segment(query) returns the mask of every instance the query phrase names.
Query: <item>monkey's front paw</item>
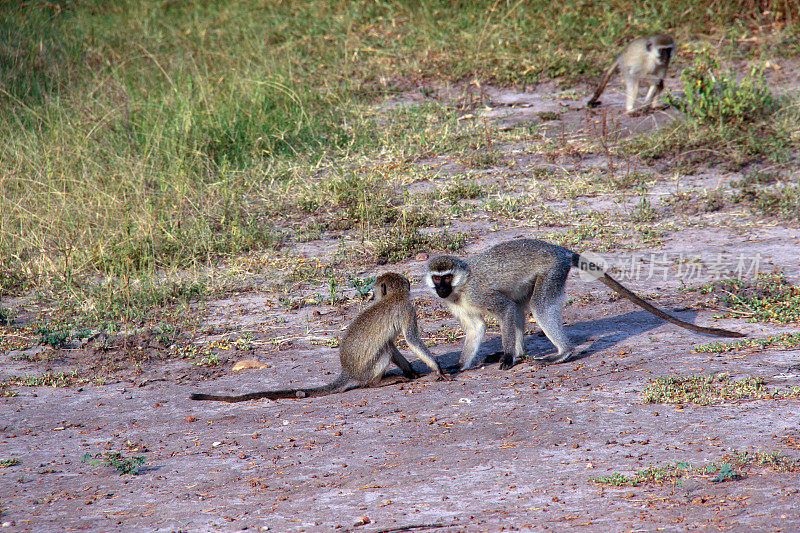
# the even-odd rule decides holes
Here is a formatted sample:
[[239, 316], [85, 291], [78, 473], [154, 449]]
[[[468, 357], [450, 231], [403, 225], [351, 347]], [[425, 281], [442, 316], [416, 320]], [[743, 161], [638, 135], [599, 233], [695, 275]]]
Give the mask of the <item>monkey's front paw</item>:
[[590, 101], [585, 105], [589, 108], [595, 108], [602, 104], [602, 102], [600, 101]]
[[454, 376], [446, 374], [441, 373], [441, 372], [436, 374], [436, 381], [450, 381], [454, 380]]

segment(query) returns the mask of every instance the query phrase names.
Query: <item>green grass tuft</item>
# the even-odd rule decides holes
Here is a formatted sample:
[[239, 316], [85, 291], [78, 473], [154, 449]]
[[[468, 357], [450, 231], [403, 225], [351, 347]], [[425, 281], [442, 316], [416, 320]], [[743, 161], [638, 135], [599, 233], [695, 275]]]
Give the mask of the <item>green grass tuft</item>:
[[749, 452], [745, 451], [728, 454], [716, 461], [700, 466], [693, 466], [684, 461], [679, 461], [673, 464], [659, 467], [651, 466], [630, 476], [615, 472], [609, 475], [588, 479], [593, 483], [605, 485], [612, 485], [620, 487], [659, 484], [667, 483], [678, 484], [687, 479], [695, 478], [706, 479], [711, 482], [722, 482], [743, 479], [754, 469], [767, 469], [779, 472], [792, 472], [800, 468], [800, 460], [788, 457], [777, 451], [766, 452], [762, 451]]
[[718, 304], [724, 307], [728, 314], [734, 316], [745, 317], [752, 322], [772, 322], [784, 324], [800, 322], [800, 287], [790, 284], [783, 272], [775, 272], [758, 274], [753, 280], [726, 280], [710, 283], [699, 290], [704, 294], [711, 294]]
[[644, 403], [666, 403], [706, 405], [729, 402], [749, 400], [795, 398], [800, 397], [800, 387], [793, 387], [785, 389], [778, 389], [767, 387], [764, 379], [760, 377], [734, 380], [724, 374], [716, 375], [680, 377], [660, 377], [651, 382], [643, 391]]
[[761, 350], [771, 347], [783, 349], [790, 349], [800, 346], [800, 333], [785, 333], [778, 335], [765, 338], [747, 338], [732, 342], [718, 342], [695, 347], [692, 351], [696, 353], [722, 353], [756, 348]]

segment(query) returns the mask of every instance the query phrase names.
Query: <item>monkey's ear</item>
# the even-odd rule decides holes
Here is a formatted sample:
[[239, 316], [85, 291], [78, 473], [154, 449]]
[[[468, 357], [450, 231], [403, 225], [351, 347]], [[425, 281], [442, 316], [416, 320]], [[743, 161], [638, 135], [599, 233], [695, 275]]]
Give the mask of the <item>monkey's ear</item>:
[[387, 288], [385, 283], [382, 283], [381, 285], [382, 295], [384, 298], [387, 294]]
[[651, 52], [652, 43], [649, 40], [646, 44], [646, 48], [647, 52]]

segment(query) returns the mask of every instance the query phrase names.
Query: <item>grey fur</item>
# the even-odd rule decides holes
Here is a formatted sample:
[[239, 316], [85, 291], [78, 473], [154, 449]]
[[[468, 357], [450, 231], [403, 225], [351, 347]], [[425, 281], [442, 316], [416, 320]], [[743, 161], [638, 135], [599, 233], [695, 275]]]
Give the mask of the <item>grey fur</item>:
[[[663, 89], [663, 81], [666, 75], [670, 60], [674, 51], [674, 39], [668, 35], [656, 35], [647, 38], [643, 37], [635, 39], [628, 44], [604, 72], [592, 98], [587, 103], [587, 107], [593, 107], [601, 103], [597, 100], [603, 92], [608, 82], [615, 71], [619, 72], [626, 86], [626, 113], [631, 114], [637, 114], [648, 109], [654, 109], [657, 105], [656, 98]], [[639, 87], [642, 82], [648, 84], [648, 91], [643, 105], [637, 108], [634, 107], [638, 94]]]
[[662, 319], [691, 330], [720, 336], [739, 337], [743, 334], [722, 329], [702, 327], [680, 320], [651, 305], [620, 284], [591, 261], [568, 249], [536, 239], [520, 239], [501, 243], [484, 252], [461, 259], [453, 256], [437, 256], [429, 261], [425, 281], [445, 302], [464, 327], [466, 336], [460, 360], [462, 370], [471, 366], [486, 330], [483, 315], [490, 314], [500, 320], [503, 351], [501, 368], [510, 368], [524, 352], [525, 313], [530, 307], [537, 323], [558, 350], [555, 355], [536, 358], [544, 361], [557, 363], [569, 360], [574, 354], [574, 346], [564, 331], [562, 316], [564, 289], [569, 271], [573, 266], [591, 274], [614, 291]]
[[422, 341], [418, 329], [416, 313], [410, 299], [410, 283], [405, 277], [394, 273], [387, 273], [380, 276], [375, 283], [374, 294], [376, 301], [353, 320], [344, 333], [340, 345], [340, 360], [342, 368], [340, 376], [332, 383], [319, 387], [263, 391], [233, 396], [196, 393], [191, 395], [191, 399], [236, 402], [262, 398], [275, 399], [325, 395], [367, 386], [376, 386], [380, 383], [390, 362], [396, 363], [408, 380], [418, 377], [410, 365], [393, 343], [402, 332], [411, 350], [431, 368], [440, 379], [446, 379], [438, 363]]

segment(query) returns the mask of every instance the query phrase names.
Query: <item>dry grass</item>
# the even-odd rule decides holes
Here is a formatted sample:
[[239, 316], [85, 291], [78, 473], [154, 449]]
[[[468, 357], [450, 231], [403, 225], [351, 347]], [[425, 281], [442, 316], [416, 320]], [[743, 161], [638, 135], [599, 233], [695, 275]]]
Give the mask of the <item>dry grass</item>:
[[[474, 170], [505, 163], [497, 144], [504, 135], [531, 139], [533, 131], [504, 133], [458, 121], [459, 109], [430, 97], [423, 105], [376, 110], [375, 99], [418, 86], [422, 95], [434, 95], [426, 80], [523, 83], [566, 74], [565, 81], [595, 75], [612, 48], [635, 34], [669, 30], [714, 32], [731, 24], [742, 31], [771, 24], [775, 38], [764, 44], [789, 51], [797, 25], [777, 1], [767, 17], [761, 3], [724, 4], [699, 0], [683, 0], [663, 14], [646, 4], [623, 1], [601, 11], [579, 1], [568, 7], [547, 2], [391, 3], [354, 2], [339, 6], [323, 0], [292, 5], [214, 2], [189, 4], [150, 1], [113, 3], [88, 1], [22, 3], [0, 13], [0, 106], [0, 131], [4, 138], [0, 153], [0, 297], [36, 290], [49, 303], [71, 302], [72, 311], [88, 310], [92, 316], [140, 317], [143, 309], [174, 300], [174, 284], [192, 288], [208, 266], [336, 231], [356, 231], [365, 242], [402, 220], [415, 228], [440, 228], [440, 219], [415, 208], [399, 190], [414, 179], [413, 161], [452, 153]], [[484, 200], [474, 183], [453, 183], [439, 201]], [[512, 216], [523, 207], [510, 197], [491, 197], [493, 213]], [[481, 104], [465, 94], [461, 107]], [[713, 18], [699, 14], [714, 3]], [[553, 144], [554, 153], [567, 148]]]

